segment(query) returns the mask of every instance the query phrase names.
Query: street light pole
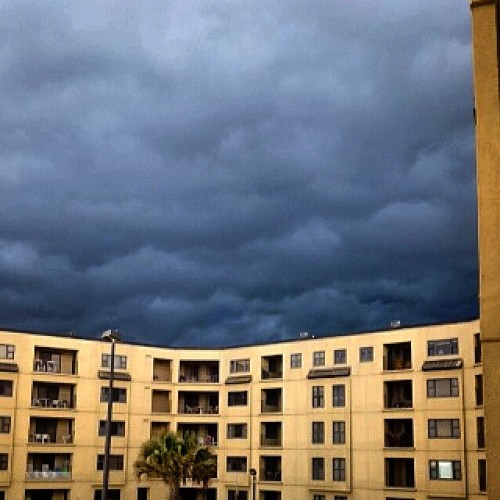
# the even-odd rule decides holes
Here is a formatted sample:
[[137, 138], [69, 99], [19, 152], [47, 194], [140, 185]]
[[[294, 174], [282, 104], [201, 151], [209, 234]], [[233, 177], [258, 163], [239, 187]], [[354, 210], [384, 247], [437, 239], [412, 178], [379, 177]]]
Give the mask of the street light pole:
[[112, 417], [113, 395], [114, 373], [115, 343], [121, 339], [118, 333], [114, 330], [108, 330], [103, 333], [101, 338], [111, 342], [110, 374], [109, 381], [108, 391], [107, 410], [104, 457], [103, 472], [103, 483], [102, 500], [108, 500], [109, 494], [109, 463], [111, 443], [111, 427]]
[[252, 468], [251, 467], [250, 472], [252, 480], [252, 500], [256, 500], [256, 477], [257, 473], [256, 469]]

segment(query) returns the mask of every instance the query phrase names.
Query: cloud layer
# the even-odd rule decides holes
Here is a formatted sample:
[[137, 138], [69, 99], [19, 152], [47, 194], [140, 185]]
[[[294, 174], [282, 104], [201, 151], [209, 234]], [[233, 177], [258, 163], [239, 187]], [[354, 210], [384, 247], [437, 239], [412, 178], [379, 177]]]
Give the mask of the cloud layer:
[[91, 335], [111, 327], [121, 329], [127, 339], [168, 344], [218, 345], [294, 337], [300, 330], [322, 334], [386, 327], [393, 318], [406, 324], [460, 320], [477, 315], [476, 197], [475, 193], [469, 14], [466, 2], [419, 0], [405, 2], [243, 1], [147, 1], [44, 2], [6, 1], [0, 8], [0, 305], [1, 326], [59, 332], [72, 330]]

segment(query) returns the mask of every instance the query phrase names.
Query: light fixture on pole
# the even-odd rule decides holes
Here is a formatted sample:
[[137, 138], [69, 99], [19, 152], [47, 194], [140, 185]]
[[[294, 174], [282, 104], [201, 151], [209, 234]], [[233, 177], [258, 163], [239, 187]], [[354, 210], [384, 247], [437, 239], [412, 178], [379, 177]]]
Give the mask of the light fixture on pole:
[[250, 472], [252, 479], [252, 500], [256, 500], [256, 477], [257, 473], [256, 469], [252, 468], [251, 467]]
[[121, 337], [116, 330], [108, 330], [102, 333], [101, 339], [107, 341], [111, 342], [110, 372], [109, 381], [107, 401], [107, 414], [106, 425], [104, 458], [103, 471], [103, 483], [102, 500], [108, 500], [109, 492], [109, 460], [111, 444], [111, 428], [112, 416], [113, 394], [114, 372], [115, 346], [116, 342], [120, 341]]

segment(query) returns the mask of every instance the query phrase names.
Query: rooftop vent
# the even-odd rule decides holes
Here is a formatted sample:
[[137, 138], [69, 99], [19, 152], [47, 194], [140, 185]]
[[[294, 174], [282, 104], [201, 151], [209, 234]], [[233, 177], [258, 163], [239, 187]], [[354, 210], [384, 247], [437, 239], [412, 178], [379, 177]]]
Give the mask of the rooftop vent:
[[393, 329], [401, 328], [401, 320], [392, 320], [390, 323], [390, 327]]

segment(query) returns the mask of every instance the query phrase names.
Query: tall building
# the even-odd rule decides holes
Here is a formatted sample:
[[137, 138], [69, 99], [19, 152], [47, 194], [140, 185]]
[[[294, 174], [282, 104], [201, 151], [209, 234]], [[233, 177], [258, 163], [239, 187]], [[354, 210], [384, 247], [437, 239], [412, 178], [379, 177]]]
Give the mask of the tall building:
[[488, 474], [490, 499], [500, 499], [500, 427], [497, 422], [500, 411], [500, 391], [496, 388], [500, 377], [500, 97], [499, 93], [500, 79], [499, 61], [500, 49], [500, 6], [498, 0], [471, 0], [473, 46], [476, 129], [476, 150], [478, 197], [480, 290], [480, 314], [482, 339], [484, 346], [484, 358], [486, 429], [490, 446], [488, 452]]
[[[166, 485], [159, 479], [136, 478], [133, 467], [143, 441], [166, 430], [178, 432], [194, 431], [200, 443], [210, 445], [217, 456], [218, 474], [210, 485], [209, 499], [230, 500], [379, 500], [445, 498], [483, 499], [486, 488], [486, 470], [481, 347], [478, 321], [317, 338], [305, 334], [295, 340], [223, 349], [179, 349], [124, 343], [116, 345], [110, 486], [114, 500], [153, 500], [166, 498]], [[86, 500], [101, 498], [106, 406], [110, 368], [109, 343], [70, 336], [13, 331], [0, 331], [0, 500]], [[182, 487], [183, 498], [200, 499], [200, 486], [188, 483]]]

